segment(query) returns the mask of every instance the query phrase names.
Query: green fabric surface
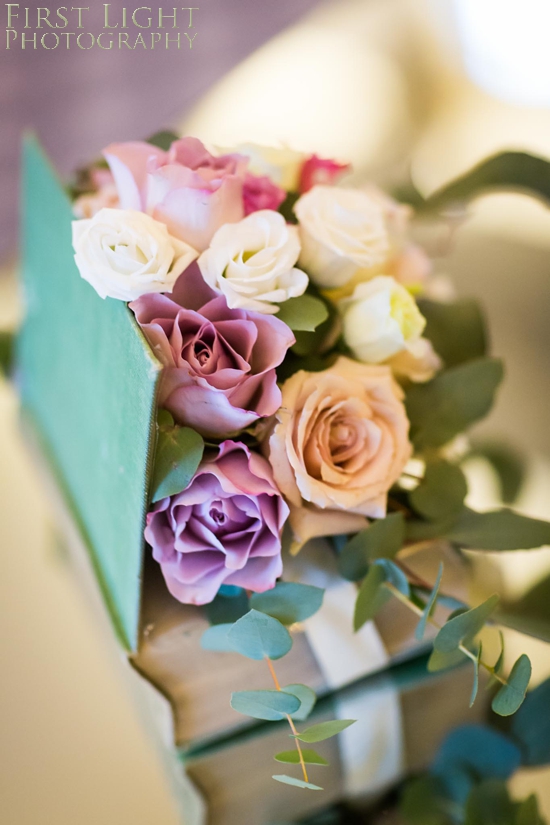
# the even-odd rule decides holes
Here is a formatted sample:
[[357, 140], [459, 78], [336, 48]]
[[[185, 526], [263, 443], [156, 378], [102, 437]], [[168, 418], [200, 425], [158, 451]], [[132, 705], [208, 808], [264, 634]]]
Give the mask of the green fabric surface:
[[125, 303], [109, 299], [102, 300], [88, 283], [82, 280], [74, 262], [71, 238], [72, 205], [35, 139], [25, 141], [22, 204], [22, 260], [25, 318], [16, 346], [16, 374], [24, 411], [31, 418], [92, 555], [92, 559], [117, 632], [126, 647], [133, 650], [137, 643], [144, 539], [143, 532], [155, 436], [155, 402], [160, 368]]

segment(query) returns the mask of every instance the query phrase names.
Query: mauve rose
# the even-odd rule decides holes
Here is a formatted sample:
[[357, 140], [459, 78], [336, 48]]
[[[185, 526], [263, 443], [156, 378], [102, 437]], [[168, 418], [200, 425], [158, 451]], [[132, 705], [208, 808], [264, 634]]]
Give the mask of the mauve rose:
[[153, 556], [160, 566], [170, 593], [182, 603], [201, 605], [212, 601], [222, 584], [237, 585], [256, 592], [262, 592], [273, 587], [282, 572], [281, 547], [281, 532], [289, 511], [273, 482], [271, 469], [267, 461], [240, 443], [225, 441], [220, 445], [218, 454], [205, 456], [193, 480], [183, 492], [158, 501], [147, 517], [145, 537], [153, 550]]
[[244, 210], [245, 216], [257, 211], [266, 210], [272, 210], [276, 211], [286, 198], [286, 191], [275, 184], [266, 176], [257, 176], [247, 172], [244, 182], [243, 190]]
[[133, 302], [130, 306], [157, 356], [164, 366], [159, 399], [160, 406], [170, 411], [178, 423], [190, 426], [205, 436], [222, 437], [236, 433], [261, 418], [275, 413], [282, 402], [275, 369], [283, 360], [288, 349], [295, 341], [294, 335], [286, 324], [275, 317], [246, 310], [229, 309], [223, 296], [218, 295], [206, 285], [194, 263], [180, 276], [171, 295], [147, 294]]
[[302, 166], [300, 174], [299, 189], [300, 194], [304, 194], [316, 185], [333, 185], [347, 172], [352, 168], [349, 164], [341, 164], [334, 160], [330, 159], [324, 159], [314, 154], [307, 159]]
[[173, 142], [168, 153], [146, 142], [130, 142], [110, 145], [104, 151], [116, 184], [122, 208], [144, 211], [166, 224], [171, 234], [201, 251], [207, 248], [214, 233], [223, 224], [236, 222], [244, 218], [243, 185], [248, 159], [236, 153], [215, 157], [195, 138], [187, 137]]

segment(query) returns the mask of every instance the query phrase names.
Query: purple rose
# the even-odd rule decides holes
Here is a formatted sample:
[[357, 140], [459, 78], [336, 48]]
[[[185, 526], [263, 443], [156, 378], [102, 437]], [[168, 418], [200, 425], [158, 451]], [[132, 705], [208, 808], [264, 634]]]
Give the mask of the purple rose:
[[286, 324], [275, 317], [246, 310], [228, 309], [224, 296], [219, 296], [206, 285], [196, 265], [192, 264], [178, 280], [171, 295], [147, 294], [134, 301], [130, 306], [157, 356], [164, 366], [158, 404], [169, 411], [178, 423], [188, 425], [207, 437], [225, 437], [236, 433], [263, 417], [273, 415], [281, 405], [281, 394], [278, 387], [275, 368], [282, 362], [288, 349], [295, 341], [294, 335]]
[[219, 452], [205, 457], [192, 481], [183, 492], [158, 501], [147, 517], [145, 537], [153, 550], [153, 556], [160, 566], [170, 593], [182, 603], [201, 605], [211, 602], [222, 584], [237, 585], [258, 593], [273, 588], [282, 571], [281, 548], [281, 532], [289, 511], [274, 483], [270, 466], [262, 456], [252, 452], [242, 443], [226, 441], [219, 446]]

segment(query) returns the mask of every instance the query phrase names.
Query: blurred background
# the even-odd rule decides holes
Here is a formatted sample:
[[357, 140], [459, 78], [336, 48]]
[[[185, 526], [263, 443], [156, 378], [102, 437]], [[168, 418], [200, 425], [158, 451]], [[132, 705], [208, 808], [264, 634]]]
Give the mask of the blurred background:
[[[164, 127], [176, 127], [223, 148], [242, 141], [287, 145], [352, 162], [357, 179], [373, 179], [391, 188], [410, 176], [425, 195], [488, 155], [502, 148], [519, 148], [550, 157], [550, 5], [547, 0], [383, 0], [230, 0], [202, 0], [194, 19], [196, 34], [192, 49], [160, 51], [101, 51], [0, 49], [0, 330], [16, 325], [20, 310], [16, 290], [17, 198], [21, 131], [34, 129], [62, 175], [96, 156], [111, 141], [142, 138]], [[113, 667], [112, 653], [60, 553], [43, 492], [18, 431], [16, 399], [10, 387], [0, 385], [0, 551], [3, 555], [0, 588], [2, 679], [0, 686], [0, 789], [3, 825], [116, 825], [175, 824], [177, 820], [167, 783], [129, 698], [120, 668]], [[529, 457], [529, 474], [519, 507], [531, 515], [550, 518], [550, 431], [546, 414], [550, 392], [550, 211], [524, 195], [491, 195], [475, 202], [468, 219], [450, 239], [447, 235], [428, 238], [439, 274], [451, 276], [459, 294], [479, 297], [487, 310], [494, 352], [505, 359], [508, 374], [497, 407], [480, 431], [511, 442]], [[517, 595], [550, 568], [549, 550], [507, 558], [500, 571], [505, 589]], [[510, 656], [525, 648], [534, 658], [534, 684], [550, 674], [548, 647], [509, 635]], [[546, 815], [550, 817], [550, 779], [530, 772], [517, 778], [518, 794], [538, 788]], [[471, 476], [477, 507], [492, 503], [493, 479], [480, 469]], [[113, 15], [119, 14], [124, 2], [112, 2]]]

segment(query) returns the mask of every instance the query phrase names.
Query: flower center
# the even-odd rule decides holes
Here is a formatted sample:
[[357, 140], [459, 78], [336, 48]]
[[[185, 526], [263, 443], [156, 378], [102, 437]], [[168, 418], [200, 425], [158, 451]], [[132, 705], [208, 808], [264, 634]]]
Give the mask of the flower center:
[[194, 353], [196, 358], [198, 362], [201, 367], [207, 364], [211, 356], [211, 353], [207, 345], [203, 341], [199, 341], [195, 343], [194, 349]]
[[210, 510], [209, 514], [211, 519], [218, 525], [222, 525], [226, 522], [227, 518], [226, 514], [218, 507], [220, 506], [213, 505]]

